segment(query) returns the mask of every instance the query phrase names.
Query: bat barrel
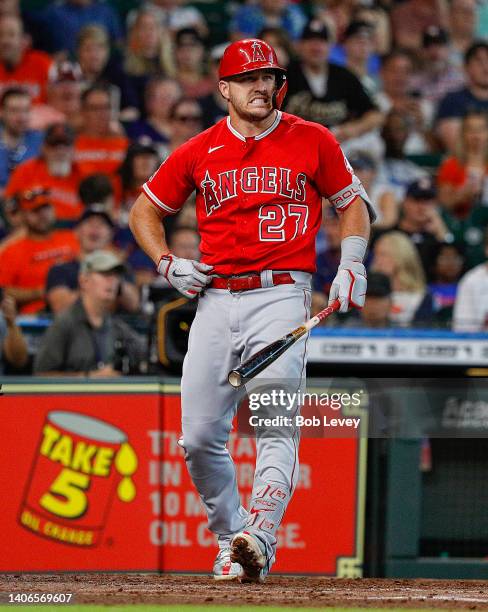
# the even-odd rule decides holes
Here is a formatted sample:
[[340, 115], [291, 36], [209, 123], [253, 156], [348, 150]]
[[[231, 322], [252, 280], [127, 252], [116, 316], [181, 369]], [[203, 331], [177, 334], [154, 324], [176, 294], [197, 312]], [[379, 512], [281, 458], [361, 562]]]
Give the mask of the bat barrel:
[[237, 388], [253, 378], [267, 367], [293, 344], [298, 338], [291, 333], [286, 336], [276, 341], [262, 349], [238, 367], [230, 371], [228, 375], [228, 381], [233, 387]]

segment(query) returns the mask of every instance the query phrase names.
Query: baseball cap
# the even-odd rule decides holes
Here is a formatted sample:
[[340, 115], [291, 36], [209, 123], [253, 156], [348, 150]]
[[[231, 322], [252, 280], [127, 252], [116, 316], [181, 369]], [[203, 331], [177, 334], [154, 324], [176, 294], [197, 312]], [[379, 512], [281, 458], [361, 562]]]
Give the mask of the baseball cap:
[[59, 61], [61, 62], [54, 63], [49, 70], [48, 77], [49, 83], [59, 83], [68, 81], [77, 82], [82, 80], [82, 74], [80, 66], [76, 63], [68, 61]]
[[35, 210], [44, 206], [48, 206], [52, 205], [50, 197], [50, 190], [43, 187], [37, 187], [30, 190], [18, 193], [16, 197], [17, 197], [20, 209], [30, 211]]
[[50, 146], [62, 145], [71, 146], [74, 142], [75, 136], [74, 132], [71, 127], [66, 124], [60, 123], [56, 123], [48, 126], [45, 136], [44, 143]]
[[213, 47], [210, 51], [209, 57], [212, 62], [220, 62], [223, 56], [226, 49], [231, 43], [227, 42], [219, 44]]
[[343, 36], [345, 41], [346, 40], [351, 37], [358, 35], [366, 35], [370, 37], [374, 34], [374, 26], [370, 22], [362, 20], [357, 20], [351, 22], [346, 29]]
[[423, 33], [422, 43], [424, 48], [436, 44], [448, 44], [448, 35], [446, 30], [435, 25], [431, 25], [424, 30]]
[[435, 198], [437, 194], [436, 185], [430, 177], [423, 177], [410, 183], [407, 189], [406, 196], [414, 199], [421, 200], [429, 200]]
[[376, 163], [374, 158], [369, 154], [363, 151], [352, 151], [347, 157], [348, 160], [351, 166], [354, 170], [376, 170]]
[[317, 19], [311, 19], [305, 26], [302, 32], [301, 40], [306, 40], [316, 38], [322, 39], [327, 41], [330, 40], [330, 33], [328, 28], [325, 23]]
[[98, 216], [104, 219], [110, 227], [114, 229], [115, 225], [110, 215], [103, 204], [92, 204], [84, 210], [77, 222], [78, 225], [82, 223], [86, 220], [94, 216]]
[[83, 273], [97, 272], [102, 273], [115, 272], [121, 274], [125, 273], [125, 267], [121, 259], [111, 251], [101, 250], [96, 250], [85, 257], [80, 264], [80, 272]]
[[154, 143], [148, 136], [144, 136], [133, 142], [129, 146], [127, 152], [128, 155], [131, 154], [132, 156], [145, 154], [158, 155], [158, 151]]
[[369, 272], [368, 274], [367, 297], [386, 297], [390, 296], [392, 291], [391, 284], [389, 277], [382, 273], [376, 272]]
[[175, 37], [175, 43], [177, 47], [181, 46], [192, 45], [203, 45], [203, 40], [199, 33], [196, 29], [188, 27], [189, 28], [183, 28], [177, 31]]

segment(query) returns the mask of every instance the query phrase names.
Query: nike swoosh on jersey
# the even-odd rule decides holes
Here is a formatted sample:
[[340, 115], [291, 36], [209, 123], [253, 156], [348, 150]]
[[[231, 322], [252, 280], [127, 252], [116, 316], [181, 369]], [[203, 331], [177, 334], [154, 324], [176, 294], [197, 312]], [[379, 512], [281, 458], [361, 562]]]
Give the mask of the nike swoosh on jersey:
[[220, 146], [213, 147], [209, 147], [208, 152], [209, 153], [211, 153], [225, 146], [226, 145], [218, 145]]

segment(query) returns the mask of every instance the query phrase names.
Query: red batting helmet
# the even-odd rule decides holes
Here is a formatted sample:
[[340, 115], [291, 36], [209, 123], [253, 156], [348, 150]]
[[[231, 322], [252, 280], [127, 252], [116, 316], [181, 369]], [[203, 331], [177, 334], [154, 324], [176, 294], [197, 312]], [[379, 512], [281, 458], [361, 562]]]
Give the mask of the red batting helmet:
[[281, 106], [287, 90], [286, 70], [279, 65], [275, 51], [269, 44], [262, 40], [256, 39], [245, 39], [234, 42], [227, 47], [220, 63], [219, 74], [219, 79], [225, 79], [252, 71], [266, 69], [271, 69], [276, 72], [277, 87], [274, 97], [274, 106], [279, 109]]

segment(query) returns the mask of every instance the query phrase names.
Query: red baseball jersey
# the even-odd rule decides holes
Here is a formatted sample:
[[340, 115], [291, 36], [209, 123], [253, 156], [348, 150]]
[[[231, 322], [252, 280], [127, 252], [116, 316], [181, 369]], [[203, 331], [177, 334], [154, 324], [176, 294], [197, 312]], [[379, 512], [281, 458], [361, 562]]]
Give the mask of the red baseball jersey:
[[366, 202], [373, 220], [374, 214], [364, 189], [354, 173], [333, 135], [324, 127], [278, 111], [274, 122], [269, 129], [255, 137], [246, 138], [235, 130], [227, 118], [188, 141], [167, 158], [142, 188], [153, 204], [168, 214], [176, 214], [192, 192], [197, 190], [196, 207], [203, 262], [214, 266], [216, 272], [222, 274], [238, 274], [251, 271], [274, 270], [288, 270], [315, 271], [315, 238], [321, 222], [322, 211], [321, 200], [325, 196], [338, 211], [343, 211], [360, 195]]

